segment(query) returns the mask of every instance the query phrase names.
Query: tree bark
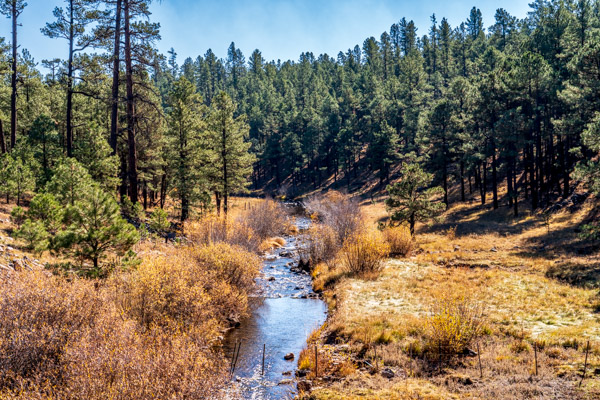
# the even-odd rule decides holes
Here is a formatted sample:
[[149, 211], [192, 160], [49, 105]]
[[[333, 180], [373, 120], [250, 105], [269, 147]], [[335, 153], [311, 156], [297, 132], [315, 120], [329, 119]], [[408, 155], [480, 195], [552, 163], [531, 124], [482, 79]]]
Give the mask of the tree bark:
[[217, 212], [217, 217], [220, 217], [221, 209], [221, 195], [218, 191], [216, 192], [215, 193], [215, 200]]
[[222, 133], [222, 150], [223, 172], [223, 209], [225, 218], [227, 217], [228, 209], [228, 192], [229, 192], [227, 164], [228, 164], [228, 160], [226, 148], [227, 133], [225, 125], [223, 126]]
[[118, 116], [119, 94], [120, 64], [121, 24], [122, 0], [117, 0], [115, 20], [115, 37], [114, 41], [113, 64], [112, 91], [111, 98], [112, 98], [111, 111], [110, 145], [112, 149], [112, 154], [115, 155], [117, 150], [118, 126]]
[[18, 15], [17, 10], [17, 2], [13, 0], [12, 5], [12, 64], [11, 87], [11, 123], [10, 146], [11, 150], [15, 148], [16, 144], [17, 120], [16, 99], [17, 101], [17, 55], [18, 57], [17, 48], [18, 50], [17, 41], [17, 19]]
[[465, 191], [464, 172], [464, 161], [461, 160], [460, 163], [460, 177], [461, 197], [461, 201], [464, 202], [465, 202]]
[[69, 0], [69, 50], [67, 72], [67, 93], [66, 116], [66, 145], [67, 157], [72, 157], [73, 138], [72, 115], [73, 80], [73, 59], [74, 37], [74, 31], [73, 0]]
[[2, 121], [0, 119], [0, 152], [4, 155], [7, 151], [6, 143], [4, 134]]
[[126, 73], [127, 99], [127, 105], [126, 110], [127, 114], [128, 160], [128, 168], [129, 196], [132, 203], [136, 204], [138, 200], [137, 163], [136, 146], [135, 119], [134, 97], [133, 88], [133, 73], [131, 47], [130, 16], [130, 0], [124, 0], [124, 19], [125, 51]]
[[496, 141], [492, 140], [492, 177], [493, 205], [493, 209], [498, 209], [498, 200], [497, 179], [497, 164], [496, 147], [495, 142]]

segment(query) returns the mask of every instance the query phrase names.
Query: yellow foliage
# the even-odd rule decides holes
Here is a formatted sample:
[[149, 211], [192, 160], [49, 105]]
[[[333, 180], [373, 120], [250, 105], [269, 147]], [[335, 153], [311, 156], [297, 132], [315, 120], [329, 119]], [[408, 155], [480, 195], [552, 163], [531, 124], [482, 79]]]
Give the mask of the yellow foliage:
[[439, 297], [433, 307], [432, 314], [428, 320], [427, 345], [431, 351], [436, 352], [441, 351], [446, 354], [457, 354], [465, 350], [471, 343], [475, 339], [483, 334], [484, 330], [484, 315], [482, 307], [471, 299], [465, 296], [453, 297], [446, 293]]
[[252, 287], [254, 277], [259, 273], [260, 261], [257, 256], [244, 250], [241, 247], [220, 243], [206, 246], [181, 248], [176, 252], [164, 257], [145, 260], [136, 271], [126, 274], [117, 275], [112, 279], [116, 286], [117, 299], [124, 311], [144, 326], [149, 327], [154, 324], [165, 326], [193, 326], [197, 329], [213, 330], [218, 327], [214, 319], [220, 320], [233, 314], [245, 312], [247, 291]]
[[347, 267], [351, 273], [356, 274], [364, 278], [376, 276], [382, 270], [384, 261], [389, 254], [390, 250], [389, 244], [385, 242], [380, 232], [376, 231], [368, 231], [360, 232], [353, 233], [345, 242], [341, 250], [341, 255]]
[[385, 239], [390, 247], [390, 254], [393, 255], [407, 256], [411, 252], [414, 243], [413, 238], [408, 227], [404, 226], [400, 226], [396, 227], [389, 227], [383, 230], [383, 234]]
[[219, 217], [211, 214], [194, 221], [186, 222], [184, 229], [186, 235], [194, 244], [205, 245], [222, 242], [240, 246], [249, 251], [258, 251], [262, 239], [255, 233], [251, 227], [239, 220], [232, 220]]

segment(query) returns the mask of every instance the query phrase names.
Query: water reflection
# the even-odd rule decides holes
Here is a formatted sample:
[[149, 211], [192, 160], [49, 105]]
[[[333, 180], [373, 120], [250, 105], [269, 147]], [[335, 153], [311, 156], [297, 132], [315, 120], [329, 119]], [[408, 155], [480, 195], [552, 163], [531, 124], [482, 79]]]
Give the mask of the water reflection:
[[[230, 358], [237, 343], [241, 343], [239, 355], [234, 374], [233, 383], [240, 391], [243, 399], [283, 399], [292, 398], [295, 392], [294, 372], [296, 368], [298, 355], [305, 346], [309, 333], [326, 322], [326, 304], [321, 300], [307, 297], [315, 296], [311, 286], [311, 280], [309, 274], [292, 272], [291, 268], [297, 261], [297, 238], [288, 237], [284, 247], [274, 251], [264, 260], [262, 274], [257, 280], [257, 295], [250, 299], [251, 316], [241, 322], [241, 326], [229, 332], [224, 349]], [[310, 220], [299, 218], [296, 222], [301, 229], [307, 228]], [[262, 367], [263, 345], [266, 345], [265, 358], [265, 372], [262, 376]], [[295, 356], [294, 361], [285, 361], [284, 355], [292, 352]]]

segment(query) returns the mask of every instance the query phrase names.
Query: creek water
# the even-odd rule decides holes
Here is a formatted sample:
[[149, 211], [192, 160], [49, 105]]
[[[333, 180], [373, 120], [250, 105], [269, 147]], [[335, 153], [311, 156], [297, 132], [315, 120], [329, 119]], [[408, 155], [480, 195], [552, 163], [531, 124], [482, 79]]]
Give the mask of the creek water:
[[[225, 339], [225, 350], [231, 359], [235, 347], [238, 343], [240, 348], [232, 380], [232, 387], [237, 393], [235, 398], [262, 400], [289, 399], [297, 393], [294, 378], [299, 353], [305, 346], [310, 332], [322, 325], [326, 318], [327, 305], [312, 292], [311, 278], [306, 272], [292, 272], [292, 266], [297, 265], [298, 259], [297, 251], [300, 244], [300, 236], [285, 237], [287, 243], [282, 247], [269, 252], [265, 257], [260, 275], [257, 279], [257, 291], [250, 299], [250, 316], [241, 321], [240, 326], [230, 331]], [[295, 222], [301, 232], [307, 228], [310, 222], [307, 218], [298, 217]], [[290, 361], [284, 360], [284, 356], [289, 353], [293, 353], [295, 357]], [[265, 350], [265, 359], [264, 374], [262, 372], [263, 346]]]

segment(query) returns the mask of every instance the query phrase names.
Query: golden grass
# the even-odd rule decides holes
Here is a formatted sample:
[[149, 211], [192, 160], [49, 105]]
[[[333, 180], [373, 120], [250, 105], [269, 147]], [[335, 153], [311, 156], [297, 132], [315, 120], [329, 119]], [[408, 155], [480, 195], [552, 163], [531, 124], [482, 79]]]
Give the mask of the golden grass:
[[[600, 262], [599, 254], [577, 255], [572, 248], [586, 245], [578, 240], [576, 229], [594, 205], [588, 203], [577, 212], [561, 211], [550, 219], [550, 234], [542, 217], [524, 210], [520, 218], [513, 218], [508, 207], [497, 210], [472, 204], [452, 205], [442, 224], [418, 227], [413, 256], [405, 260], [389, 260], [376, 279], [368, 281], [340, 274], [340, 268], [329, 265], [319, 265], [314, 273], [316, 288], [323, 290], [334, 311], [328, 323], [328, 331], [359, 349], [376, 346], [384, 364], [412, 370], [418, 379], [393, 380], [388, 384], [379, 377], [356, 373], [342, 384], [336, 384], [312, 392], [314, 399], [364, 399], [461, 398], [574, 398], [583, 365], [586, 341], [590, 341], [592, 351], [588, 360], [588, 378], [583, 385], [583, 395], [593, 399], [600, 395], [600, 381], [589, 372], [600, 366], [600, 318], [597, 313], [600, 303], [597, 289], [567, 284], [563, 276], [585, 267], [590, 270]], [[424, 363], [407, 356], [424, 353], [431, 313], [437, 301], [448, 293], [468, 298], [483, 308], [486, 321], [481, 355], [488, 377], [474, 386], [464, 386], [462, 374], [478, 381], [479, 372], [477, 364], [472, 358], [459, 363], [448, 363], [441, 375], [432, 374]], [[375, 226], [388, 216], [381, 202], [365, 202], [362, 207], [367, 226]], [[533, 379], [533, 344], [538, 348], [539, 361], [543, 366], [538, 378]], [[416, 393], [410, 386], [416, 382], [432, 390], [429, 394]]]

